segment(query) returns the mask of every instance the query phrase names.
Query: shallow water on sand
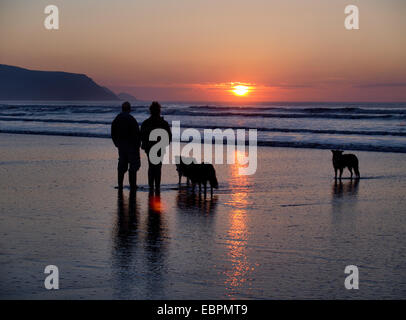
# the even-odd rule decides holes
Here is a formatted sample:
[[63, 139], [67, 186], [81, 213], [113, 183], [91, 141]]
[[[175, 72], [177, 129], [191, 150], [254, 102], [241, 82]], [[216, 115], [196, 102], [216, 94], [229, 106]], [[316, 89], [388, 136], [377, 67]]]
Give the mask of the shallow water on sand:
[[[110, 140], [85, 138], [13, 135], [1, 134], [0, 185], [0, 298], [68, 299], [95, 298], [135, 299], [259, 299], [322, 298], [327, 299], [406, 298], [406, 223], [404, 194], [406, 189], [405, 154], [356, 152], [360, 160], [361, 180], [357, 182], [346, 179], [341, 183], [334, 184], [330, 152], [325, 150], [266, 148], [258, 148], [258, 170], [254, 176], [239, 176], [237, 165], [215, 165], [220, 185], [213, 198], [194, 195], [184, 185], [179, 189], [174, 165], [164, 166], [163, 186], [160, 197], [149, 197], [146, 186], [145, 158], [138, 177], [140, 188], [134, 196], [126, 189], [121, 195], [114, 187], [117, 156]], [[45, 265], [58, 265], [60, 273], [60, 291], [46, 291], [43, 286]], [[360, 289], [348, 291], [344, 287], [346, 265], [358, 265], [360, 274]]]

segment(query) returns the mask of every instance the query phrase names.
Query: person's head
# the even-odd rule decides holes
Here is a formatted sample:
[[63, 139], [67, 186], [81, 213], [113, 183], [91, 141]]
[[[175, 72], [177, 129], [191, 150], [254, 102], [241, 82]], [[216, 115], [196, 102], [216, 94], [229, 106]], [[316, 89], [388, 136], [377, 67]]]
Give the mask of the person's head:
[[151, 105], [150, 106], [150, 112], [152, 116], [160, 116], [161, 110], [161, 106], [157, 101], [153, 101]]
[[129, 112], [127, 113], [131, 112], [131, 106], [129, 102], [127, 101], [123, 103], [122, 106], [122, 111], [125, 112]]

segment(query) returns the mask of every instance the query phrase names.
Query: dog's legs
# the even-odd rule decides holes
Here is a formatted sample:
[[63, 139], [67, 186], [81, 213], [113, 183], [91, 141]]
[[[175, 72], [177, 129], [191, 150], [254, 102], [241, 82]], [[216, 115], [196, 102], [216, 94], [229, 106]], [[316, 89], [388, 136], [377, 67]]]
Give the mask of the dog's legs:
[[181, 179], [182, 175], [181, 174], [177, 175], [179, 176], [179, 180], [178, 183], [180, 186], [181, 182]]
[[335, 172], [335, 179], [337, 179], [337, 168], [334, 168]]
[[352, 167], [348, 167], [349, 170], [351, 175], [350, 178], [352, 181], [353, 175]]
[[343, 172], [343, 168], [338, 169], [340, 170], [339, 175], [339, 179], [341, 180]]
[[213, 198], [213, 187], [214, 186], [210, 185], [211, 191], [211, 198]]

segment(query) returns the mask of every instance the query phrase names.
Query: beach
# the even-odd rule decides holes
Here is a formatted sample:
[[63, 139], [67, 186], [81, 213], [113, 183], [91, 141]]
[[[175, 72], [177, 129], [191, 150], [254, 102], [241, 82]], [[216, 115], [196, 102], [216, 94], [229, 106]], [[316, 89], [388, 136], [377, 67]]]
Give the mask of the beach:
[[[215, 165], [219, 184], [213, 198], [194, 195], [183, 185], [179, 188], [175, 165], [164, 165], [161, 196], [150, 198], [147, 186], [147, 163], [144, 153], [138, 176], [139, 190], [132, 197], [126, 187], [121, 196], [116, 189], [117, 152], [110, 139], [101, 138], [13, 134], [1, 133], [0, 138], [0, 278], [0, 299], [299, 299], [403, 299], [406, 293], [406, 198], [406, 155], [401, 153], [354, 151], [360, 162], [361, 180], [343, 179], [342, 183], [335, 183], [330, 151], [317, 149], [258, 147], [258, 168], [255, 176], [238, 175], [238, 165]], [[57, 265], [60, 276], [59, 290], [45, 290], [44, 285], [46, 265]], [[356, 265], [359, 269], [359, 290], [347, 290], [344, 286], [346, 265]]]

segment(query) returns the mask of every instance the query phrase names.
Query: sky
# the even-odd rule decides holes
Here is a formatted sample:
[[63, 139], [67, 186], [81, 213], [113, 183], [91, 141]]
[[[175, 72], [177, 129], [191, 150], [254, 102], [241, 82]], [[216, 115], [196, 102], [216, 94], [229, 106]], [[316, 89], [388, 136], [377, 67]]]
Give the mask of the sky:
[[[31, 0], [0, 0], [0, 63], [38, 70], [63, 71], [86, 74], [98, 83], [118, 93], [124, 91], [146, 100], [179, 101], [225, 101], [246, 103], [260, 101], [406, 101], [406, 18], [406, 1], [402, 0], [155, 0]], [[359, 7], [360, 30], [346, 30], [344, 26], [345, 15], [344, 9], [349, 3]], [[44, 8], [52, 3], [59, 8], [60, 21], [59, 30], [46, 30], [44, 26], [45, 15]], [[237, 96], [230, 90], [237, 84], [248, 86], [250, 90], [245, 96]]]

